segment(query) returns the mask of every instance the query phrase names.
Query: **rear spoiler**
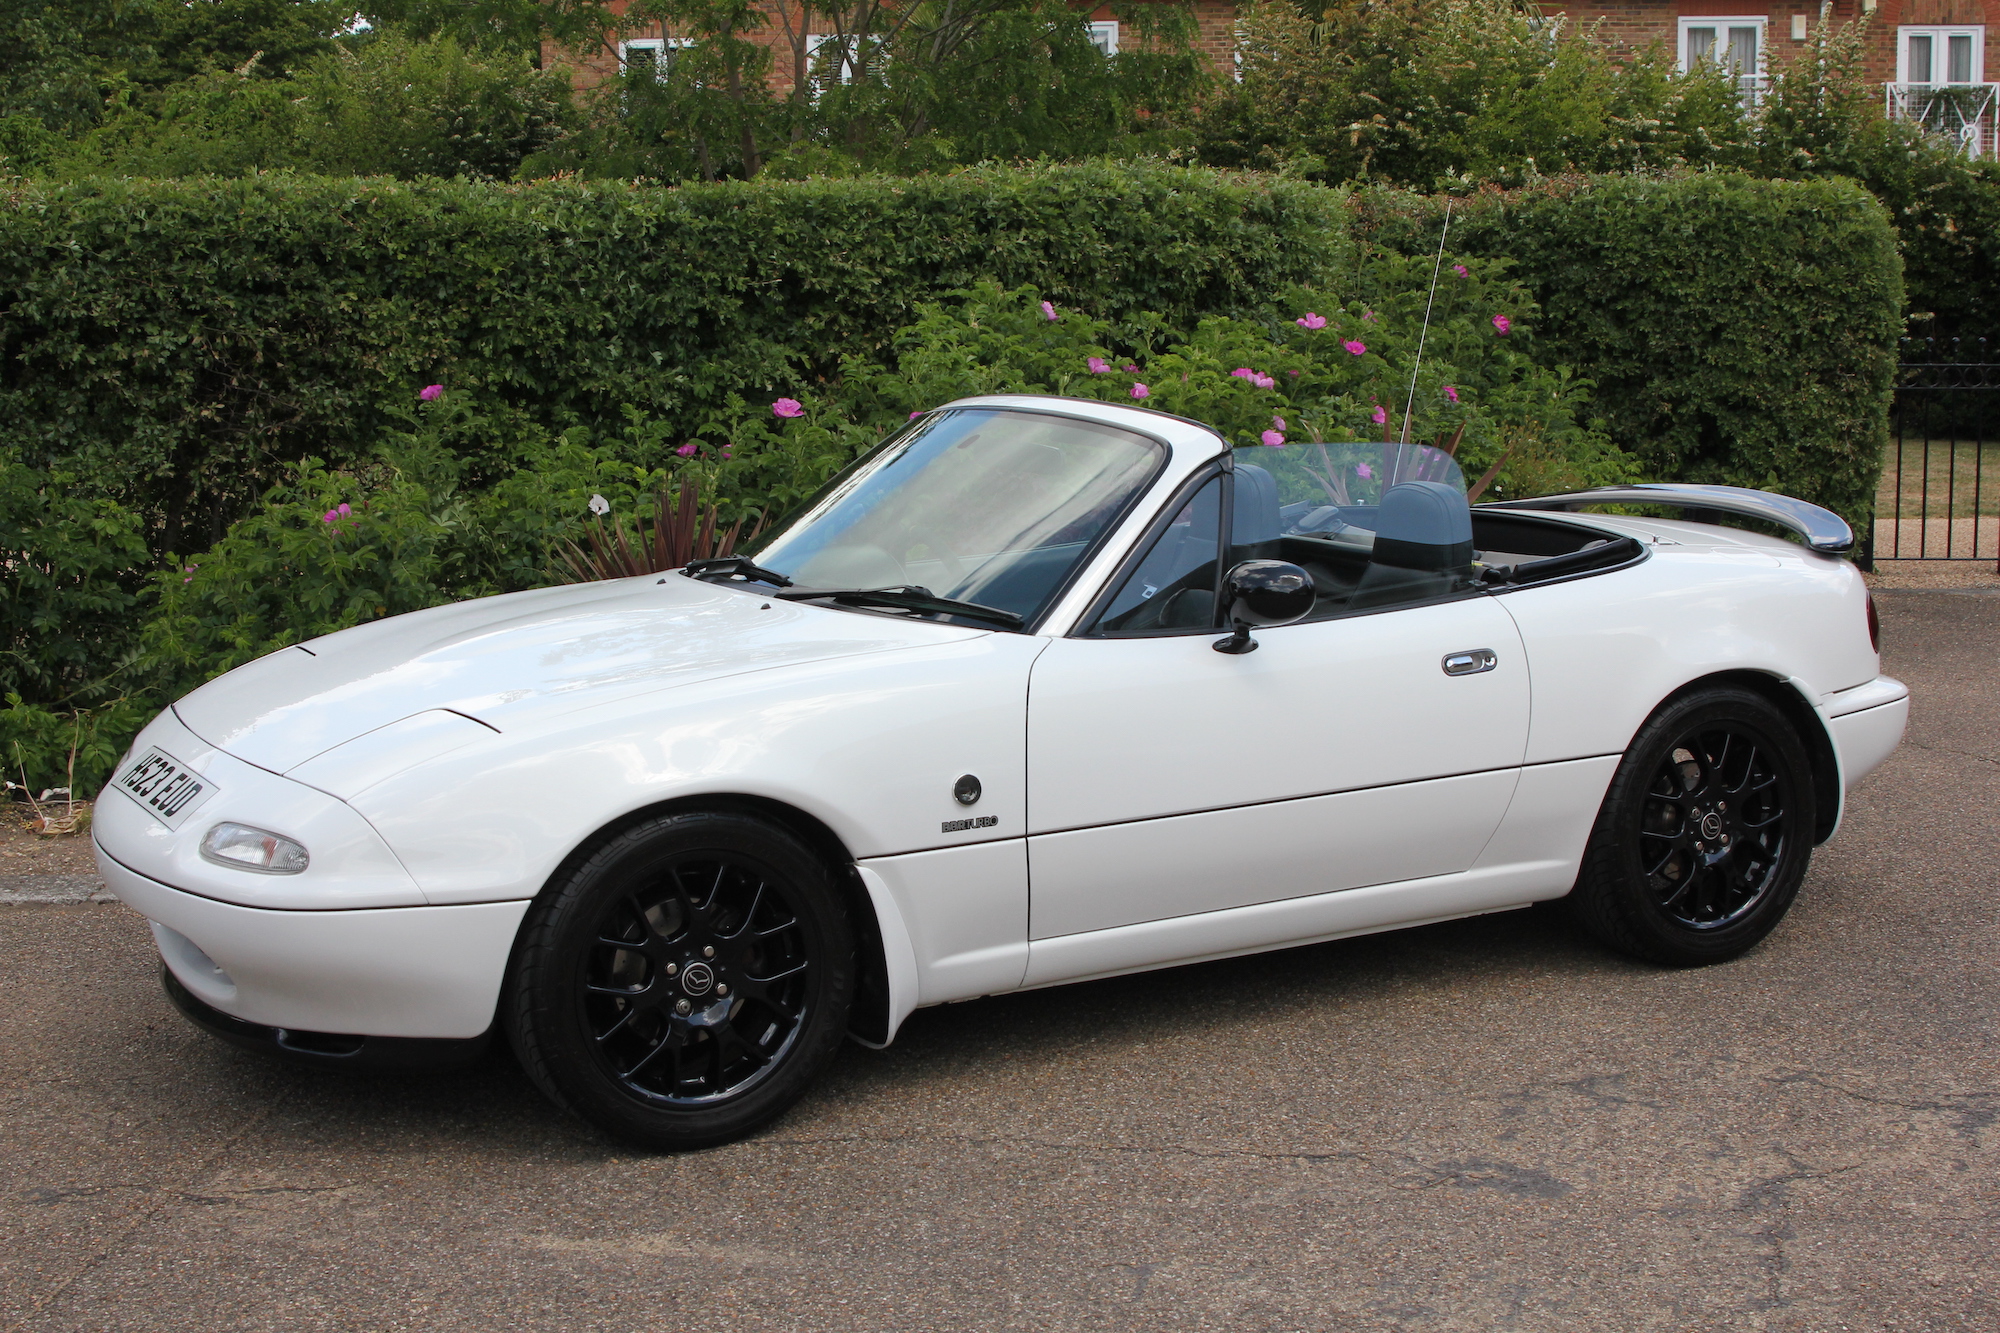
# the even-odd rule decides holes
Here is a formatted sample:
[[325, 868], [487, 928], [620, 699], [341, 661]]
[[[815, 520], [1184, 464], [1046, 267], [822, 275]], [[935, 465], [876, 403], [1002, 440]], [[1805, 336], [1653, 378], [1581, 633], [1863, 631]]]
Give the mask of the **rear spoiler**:
[[1853, 550], [1856, 540], [1852, 529], [1839, 515], [1808, 502], [1766, 491], [1722, 485], [1685, 483], [1635, 483], [1530, 499], [1503, 501], [1479, 505], [1478, 509], [1572, 511], [1591, 505], [1664, 505], [1690, 510], [1689, 521], [1712, 521], [1711, 514], [1730, 514], [1769, 522], [1799, 535], [1810, 550], [1829, 555], [1845, 555]]

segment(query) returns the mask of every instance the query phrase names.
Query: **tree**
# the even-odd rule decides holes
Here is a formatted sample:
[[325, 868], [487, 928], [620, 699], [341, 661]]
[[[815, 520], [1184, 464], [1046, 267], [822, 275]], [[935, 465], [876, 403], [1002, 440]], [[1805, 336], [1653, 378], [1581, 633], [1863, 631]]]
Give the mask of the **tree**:
[[1619, 56], [1596, 38], [1517, 0], [1348, 0], [1310, 16], [1286, 0], [1264, 0], [1245, 14], [1242, 80], [1203, 116], [1200, 151], [1217, 164], [1283, 169], [1331, 182], [1367, 177], [1427, 187], [1457, 179], [1516, 181], [1540, 174], [1748, 162], [1749, 128], [1730, 81], [1711, 67], [1680, 74], [1660, 47]]
[[[534, 163], [534, 169], [675, 179], [755, 176], [774, 158], [785, 175], [832, 170], [911, 170], [992, 159], [1068, 158], [1159, 149], [1176, 141], [1178, 118], [1213, 81], [1212, 69], [1192, 47], [1196, 29], [1191, 6], [1139, 3], [1120, 15], [1132, 37], [1121, 53], [1107, 57], [1088, 36], [1088, 15], [1062, 0], [852, 0], [848, 3], [780, 0], [767, 12], [742, 0], [640, 0], [627, 13], [627, 24], [660, 23], [694, 43], [667, 64], [633, 68], [598, 95], [590, 131]], [[774, 50], [791, 76], [792, 90], [780, 99], [766, 85]], [[780, 40], [774, 47], [750, 36], [771, 21]]]

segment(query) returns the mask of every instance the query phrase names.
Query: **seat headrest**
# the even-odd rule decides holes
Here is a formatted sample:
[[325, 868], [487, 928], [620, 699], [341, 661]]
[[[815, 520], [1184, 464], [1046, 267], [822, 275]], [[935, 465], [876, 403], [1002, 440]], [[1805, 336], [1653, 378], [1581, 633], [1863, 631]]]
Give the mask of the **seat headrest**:
[[1243, 546], [1278, 541], [1282, 533], [1278, 486], [1272, 474], [1260, 466], [1238, 462], [1234, 466], [1234, 506], [1232, 522], [1232, 545]]
[[1393, 485], [1383, 494], [1377, 511], [1376, 538], [1372, 559], [1377, 563], [1415, 570], [1449, 570], [1471, 565], [1473, 543], [1470, 507], [1464, 494], [1455, 487], [1434, 481], [1414, 481]]

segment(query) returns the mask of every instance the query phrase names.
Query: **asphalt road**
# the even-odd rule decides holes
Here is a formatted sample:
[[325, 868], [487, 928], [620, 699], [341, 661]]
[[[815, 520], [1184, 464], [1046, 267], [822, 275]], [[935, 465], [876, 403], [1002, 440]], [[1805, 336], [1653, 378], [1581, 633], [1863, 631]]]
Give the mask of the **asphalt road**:
[[817, 1094], [755, 1140], [692, 1156], [639, 1157], [550, 1110], [503, 1056], [455, 1077], [356, 1081], [267, 1065], [196, 1034], [162, 1000], [143, 924], [115, 904], [0, 908], [0, 1329], [797, 1329], [1878, 1330], [2000, 1328], [2000, 1069], [1996, 1069], [1995, 889], [2000, 886], [2000, 596], [1902, 593], [1882, 597], [1890, 668], [1917, 689], [1910, 740], [1860, 792], [1781, 930], [1746, 959], [1705, 971], [1667, 972], [1609, 957], [1539, 910], [919, 1013], [888, 1053], [849, 1048]]

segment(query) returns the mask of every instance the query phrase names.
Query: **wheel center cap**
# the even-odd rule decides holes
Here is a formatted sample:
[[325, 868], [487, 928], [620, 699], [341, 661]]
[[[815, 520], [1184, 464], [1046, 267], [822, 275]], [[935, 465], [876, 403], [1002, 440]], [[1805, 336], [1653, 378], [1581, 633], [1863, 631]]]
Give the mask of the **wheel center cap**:
[[715, 985], [715, 975], [708, 963], [694, 962], [687, 965], [681, 974], [680, 979], [683, 990], [690, 996], [701, 996], [707, 994]]
[[1721, 836], [1723, 829], [1723, 821], [1717, 813], [1709, 812], [1702, 817], [1699, 826], [1703, 837], [1707, 839], [1716, 839]]

